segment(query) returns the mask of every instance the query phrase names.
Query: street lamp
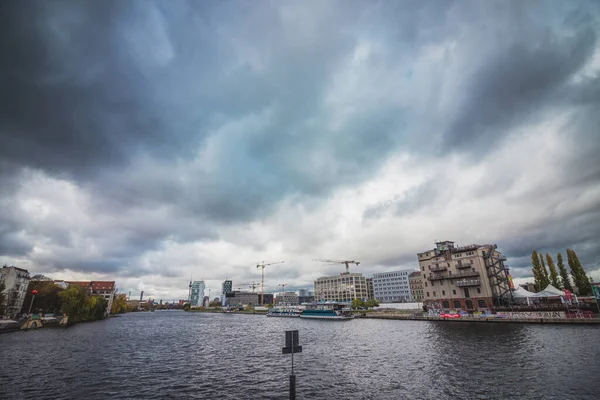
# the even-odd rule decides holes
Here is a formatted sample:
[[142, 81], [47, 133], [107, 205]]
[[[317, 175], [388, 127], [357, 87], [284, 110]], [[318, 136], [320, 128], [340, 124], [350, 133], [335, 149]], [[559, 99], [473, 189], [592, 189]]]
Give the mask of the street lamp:
[[30, 305], [28, 314], [31, 314], [31, 311], [34, 299], [36, 294], [38, 294], [38, 291], [34, 289], [31, 293], [33, 294], [32, 299]]

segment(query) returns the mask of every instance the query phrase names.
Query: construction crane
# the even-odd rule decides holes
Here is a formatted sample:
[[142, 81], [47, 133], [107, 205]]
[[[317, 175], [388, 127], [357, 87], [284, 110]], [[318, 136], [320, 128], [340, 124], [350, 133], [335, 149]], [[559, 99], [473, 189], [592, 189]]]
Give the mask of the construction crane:
[[263, 262], [259, 264], [258, 263], [256, 267], [262, 269], [261, 286], [261, 305], [264, 305], [264, 270], [266, 266], [284, 263], [284, 261], [275, 262], [271, 263], [267, 263]]
[[282, 293], [285, 293], [285, 286], [288, 285], [284, 283], [282, 284], [277, 285], [282, 288]]
[[333, 260], [327, 259], [325, 260], [314, 260], [314, 261], [327, 263], [334, 264], [345, 264], [346, 268], [346, 270], [345, 274], [349, 274], [349, 264], [355, 264], [357, 267], [360, 263], [359, 261], [349, 260]]
[[252, 285], [248, 286], [252, 289], [252, 293], [254, 293], [256, 288], [261, 286], [261, 283], [256, 283], [253, 281]]

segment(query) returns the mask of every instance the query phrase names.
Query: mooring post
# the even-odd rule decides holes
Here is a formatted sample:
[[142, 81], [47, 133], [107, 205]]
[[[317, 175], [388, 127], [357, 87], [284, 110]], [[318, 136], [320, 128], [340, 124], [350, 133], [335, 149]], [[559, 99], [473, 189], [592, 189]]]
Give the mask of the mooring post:
[[297, 352], [302, 352], [302, 346], [299, 345], [298, 330], [292, 331], [286, 331], [285, 343], [285, 347], [282, 348], [282, 353], [287, 354], [291, 353], [291, 373], [289, 381], [289, 396], [290, 400], [296, 400], [296, 378], [294, 373], [293, 354]]

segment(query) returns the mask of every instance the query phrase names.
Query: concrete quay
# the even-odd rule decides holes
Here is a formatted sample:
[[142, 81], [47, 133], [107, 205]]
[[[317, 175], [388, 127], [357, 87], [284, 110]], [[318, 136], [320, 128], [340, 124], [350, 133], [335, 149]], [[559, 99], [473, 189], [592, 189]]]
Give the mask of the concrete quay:
[[449, 321], [454, 322], [488, 323], [518, 323], [551, 324], [565, 324], [588, 325], [596, 325], [600, 324], [600, 318], [511, 318], [513, 319], [503, 318], [486, 317], [476, 318], [468, 318], [463, 317], [459, 318], [447, 318], [427, 316], [422, 317], [418, 317], [411, 315], [385, 314], [370, 313], [363, 316], [357, 316], [357, 318], [387, 319], [392, 320], [434, 321], [443, 322]]

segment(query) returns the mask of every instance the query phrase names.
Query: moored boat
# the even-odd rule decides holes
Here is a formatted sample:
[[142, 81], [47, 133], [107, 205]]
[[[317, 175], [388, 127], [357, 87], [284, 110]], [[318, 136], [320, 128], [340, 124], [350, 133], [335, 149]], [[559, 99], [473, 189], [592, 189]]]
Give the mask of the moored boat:
[[299, 317], [300, 315], [301, 309], [297, 307], [296, 308], [292, 307], [274, 307], [270, 309], [269, 309], [266, 315], [269, 317]]
[[303, 304], [307, 307], [300, 314], [301, 318], [317, 319], [332, 320], [346, 320], [353, 319], [354, 317], [346, 303], [332, 302], [317, 302], [313, 303]]

